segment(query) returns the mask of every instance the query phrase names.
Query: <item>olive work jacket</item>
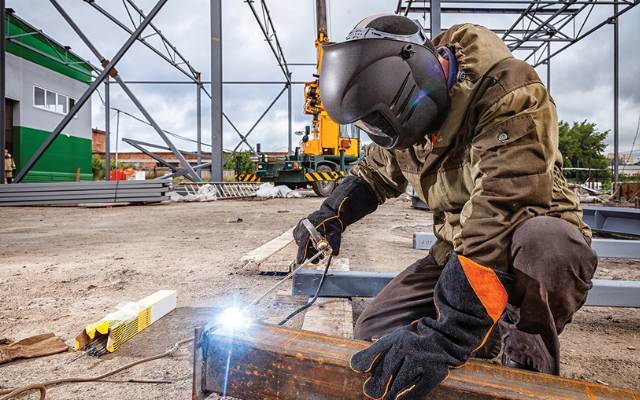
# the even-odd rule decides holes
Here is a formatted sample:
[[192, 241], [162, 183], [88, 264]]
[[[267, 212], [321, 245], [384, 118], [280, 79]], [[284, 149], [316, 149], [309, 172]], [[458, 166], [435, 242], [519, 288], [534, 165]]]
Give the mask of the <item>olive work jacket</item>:
[[350, 172], [365, 179], [376, 193], [380, 205], [388, 198], [400, 196], [409, 184], [434, 213], [434, 232], [437, 240], [431, 251], [439, 264], [444, 265], [451, 249], [486, 267], [506, 272], [509, 268], [508, 257], [513, 230], [526, 219], [538, 216], [559, 217], [577, 226], [590, 244], [592, 231], [583, 221], [578, 197], [569, 190], [562, 173], [562, 156], [558, 149], [558, 120], [554, 102], [533, 68], [527, 63], [514, 58], [502, 40], [486, 28], [471, 24], [455, 25], [432, 40], [436, 47], [446, 46], [454, 52], [466, 79], [455, 83], [450, 92], [446, 119], [436, 135], [425, 138], [411, 148], [400, 150], [385, 150], [374, 144], [367, 146], [364, 159]]

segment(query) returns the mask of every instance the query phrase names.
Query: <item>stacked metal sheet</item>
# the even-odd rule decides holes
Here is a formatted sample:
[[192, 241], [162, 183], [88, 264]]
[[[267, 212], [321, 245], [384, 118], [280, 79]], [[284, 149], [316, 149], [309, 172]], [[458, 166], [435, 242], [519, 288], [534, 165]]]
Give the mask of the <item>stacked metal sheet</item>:
[[158, 202], [170, 200], [168, 192], [172, 190], [170, 179], [163, 180], [115, 181], [72, 182], [50, 183], [6, 184], [0, 186], [0, 206], [58, 205], [65, 204], [142, 202]]

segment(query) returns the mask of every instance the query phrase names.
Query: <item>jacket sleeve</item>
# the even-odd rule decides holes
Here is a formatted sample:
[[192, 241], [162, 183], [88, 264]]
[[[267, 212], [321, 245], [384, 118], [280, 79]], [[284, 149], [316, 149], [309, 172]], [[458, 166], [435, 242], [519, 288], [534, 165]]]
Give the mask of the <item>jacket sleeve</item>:
[[365, 157], [359, 162], [357, 166], [351, 169], [350, 174], [361, 177], [369, 184], [375, 193], [379, 204], [383, 204], [386, 199], [398, 197], [405, 191], [408, 183], [401, 171], [397, 161], [392, 151], [385, 150], [374, 144], [371, 144], [365, 147]]
[[[490, 105], [481, 113], [470, 152], [471, 173], [474, 185], [469, 201], [464, 205], [461, 215], [462, 232], [454, 238], [454, 247], [457, 252], [487, 267], [506, 272], [508, 268], [509, 245], [512, 232], [524, 220], [545, 213], [551, 206], [554, 182], [554, 162], [558, 144], [558, 124], [555, 106], [545, 87], [539, 81], [526, 83], [511, 92], [504, 93], [495, 104]], [[497, 83], [494, 90], [503, 90]]]

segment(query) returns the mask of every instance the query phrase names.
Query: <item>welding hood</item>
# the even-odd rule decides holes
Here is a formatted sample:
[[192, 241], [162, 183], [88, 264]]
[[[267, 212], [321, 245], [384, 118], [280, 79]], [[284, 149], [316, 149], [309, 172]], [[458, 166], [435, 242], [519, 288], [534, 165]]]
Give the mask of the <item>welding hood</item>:
[[444, 119], [448, 93], [447, 82], [435, 48], [428, 39], [423, 45], [386, 38], [363, 38], [337, 43], [324, 43], [319, 83], [322, 104], [331, 119], [340, 124], [352, 123], [365, 131], [373, 142], [386, 149], [402, 149], [412, 146], [425, 136], [436, 132]]

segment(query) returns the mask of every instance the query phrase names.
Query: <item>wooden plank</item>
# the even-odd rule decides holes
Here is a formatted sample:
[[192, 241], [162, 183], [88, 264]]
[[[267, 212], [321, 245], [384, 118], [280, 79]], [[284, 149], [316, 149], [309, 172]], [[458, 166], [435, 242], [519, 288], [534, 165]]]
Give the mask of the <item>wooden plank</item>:
[[276, 292], [276, 303], [279, 305], [289, 305], [302, 306], [307, 304], [309, 300], [309, 296], [299, 295], [292, 295], [290, 291], [284, 290]]
[[276, 252], [265, 259], [257, 262], [258, 268], [258, 272], [266, 273], [267, 272], [276, 272], [287, 273], [291, 272], [296, 258], [297, 251], [297, 247], [292, 241]]
[[[354, 338], [353, 323], [353, 313], [351, 300], [346, 298], [318, 298], [312, 307], [306, 312], [303, 324], [302, 329], [341, 337]], [[338, 259], [334, 258], [330, 267], [330, 271], [349, 271], [349, 259], [344, 258]], [[324, 269], [324, 265], [319, 265], [317, 269]]]
[[[194, 365], [193, 399], [202, 400], [214, 392], [241, 399], [281, 399], [321, 399], [366, 400], [361, 388], [368, 375], [354, 372], [349, 367], [350, 358], [354, 353], [367, 347], [371, 343], [272, 325], [259, 324], [248, 329], [231, 332], [218, 330], [213, 332], [203, 331], [202, 327], [196, 329]], [[471, 360], [461, 368], [450, 370], [450, 376], [430, 396], [431, 400], [458, 399], [481, 400], [497, 399], [522, 400], [542, 399], [601, 400], [640, 400], [640, 392], [506, 368], [475, 360]]]
[[292, 228], [281, 235], [248, 253], [239, 260], [242, 265], [249, 263], [250, 264], [259, 264], [265, 261], [269, 257], [293, 241], [293, 228]]

